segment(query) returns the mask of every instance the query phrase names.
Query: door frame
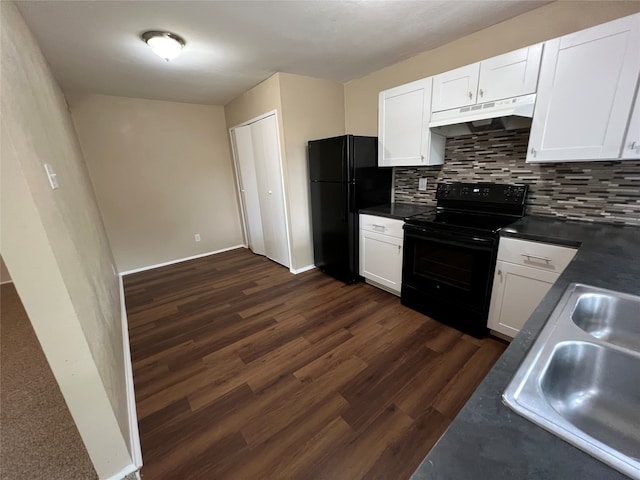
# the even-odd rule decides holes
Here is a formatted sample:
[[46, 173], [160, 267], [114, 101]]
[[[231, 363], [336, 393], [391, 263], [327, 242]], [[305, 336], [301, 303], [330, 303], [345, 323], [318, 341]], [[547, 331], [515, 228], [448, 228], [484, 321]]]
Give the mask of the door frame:
[[277, 141], [280, 171], [279, 172], [281, 183], [285, 221], [285, 226], [287, 241], [287, 245], [289, 260], [289, 269], [291, 273], [296, 273], [293, 267], [290, 220], [288, 204], [288, 197], [285, 185], [285, 178], [282, 151], [280, 125], [278, 111], [274, 109], [265, 113], [233, 126], [229, 130], [230, 139], [236, 183], [237, 195], [241, 208], [242, 213], [241, 217], [245, 244], [244, 246], [248, 248], [248, 234], [245, 202], [241, 194], [242, 186], [240, 180], [240, 172], [235, 142], [235, 129], [255, 123], [271, 116], [275, 116], [276, 124]]

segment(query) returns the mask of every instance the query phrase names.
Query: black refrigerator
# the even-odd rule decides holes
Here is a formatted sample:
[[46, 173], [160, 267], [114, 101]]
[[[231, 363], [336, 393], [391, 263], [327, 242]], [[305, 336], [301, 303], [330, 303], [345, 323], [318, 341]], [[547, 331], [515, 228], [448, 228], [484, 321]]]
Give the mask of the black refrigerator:
[[359, 230], [358, 213], [359, 209], [391, 202], [392, 171], [390, 167], [381, 168], [377, 167], [377, 137], [345, 135], [338, 137], [309, 141], [308, 150], [314, 255], [314, 263], [317, 268], [334, 277], [347, 283], [353, 283], [360, 280], [359, 271]]

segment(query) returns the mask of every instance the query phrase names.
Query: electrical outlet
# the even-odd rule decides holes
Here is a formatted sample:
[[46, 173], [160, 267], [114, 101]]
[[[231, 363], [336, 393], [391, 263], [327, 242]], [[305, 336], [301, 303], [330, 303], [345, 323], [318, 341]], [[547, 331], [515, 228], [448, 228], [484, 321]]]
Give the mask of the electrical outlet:
[[421, 191], [426, 191], [427, 187], [427, 178], [420, 178], [419, 181], [418, 190]]
[[201, 241], [201, 237], [199, 233], [196, 233], [194, 236], [194, 238], [196, 242], [200, 242]]

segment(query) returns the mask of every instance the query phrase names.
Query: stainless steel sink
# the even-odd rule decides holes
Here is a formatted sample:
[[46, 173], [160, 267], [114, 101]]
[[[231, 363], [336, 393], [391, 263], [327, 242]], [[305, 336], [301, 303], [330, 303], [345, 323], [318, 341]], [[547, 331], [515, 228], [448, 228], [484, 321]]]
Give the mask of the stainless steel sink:
[[[614, 449], [630, 457], [638, 456], [640, 445], [640, 383], [637, 378], [640, 367], [640, 359], [625, 353], [590, 343], [580, 342], [565, 342], [556, 348], [541, 378], [540, 386], [544, 397], [552, 408], [566, 421], [592, 437], [600, 440]], [[619, 372], [613, 376], [606, 372]]]
[[637, 297], [621, 296], [613, 296], [609, 294], [597, 293], [584, 293], [579, 297], [572, 314], [572, 320], [579, 327], [593, 336], [606, 342], [640, 351], [640, 327], [639, 323], [640, 307]]
[[503, 395], [504, 403], [518, 413], [632, 478], [640, 479], [640, 297], [633, 296], [579, 284], [571, 284], [565, 293]]

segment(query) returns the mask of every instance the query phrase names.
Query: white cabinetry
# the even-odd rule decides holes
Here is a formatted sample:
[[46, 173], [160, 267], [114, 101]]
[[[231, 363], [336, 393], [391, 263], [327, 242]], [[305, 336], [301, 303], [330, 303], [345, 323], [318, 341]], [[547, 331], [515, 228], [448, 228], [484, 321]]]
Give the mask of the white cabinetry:
[[478, 102], [482, 103], [536, 93], [543, 44], [537, 44], [485, 60], [480, 63], [480, 75], [478, 87]]
[[557, 279], [575, 255], [576, 250], [572, 248], [509, 238], [501, 238], [495, 272], [488, 322], [488, 327], [492, 330], [511, 337], [515, 336]]
[[623, 147], [622, 156], [623, 159], [640, 159], [640, 91], [636, 96], [634, 107], [631, 116], [627, 133]]
[[360, 251], [359, 274], [371, 283], [399, 296], [400, 296], [402, 275], [403, 241], [403, 221], [370, 215], [360, 214]]
[[620, 159], [622, 146], [640, 70], [640, 13], [546, 42], [541, 66], [536, 105], [531, 129], [527, 160], [531, 162]]
[[433, 77], [433, 89], [432, 112], [453, 109], [462, 107], [535, 93], [536, 89], [542, 49], [542, 44], [537, 44], [443, 73]]
[[438, 75], [434, 76], [433, 95], [432, 111], [436, 111], [447, 110], [476, 104], [480, 66], [479, 62], [469, 65], [445, 72]]
[[432, 78], [427, 78], [380, 92], [379, 97], [378, 165], [383, 167], [396, 166], [418, 166], [439, 165], [443, 163], [445, 138], [432, 132], [428, 128], [431, 111], [431, 98]]

